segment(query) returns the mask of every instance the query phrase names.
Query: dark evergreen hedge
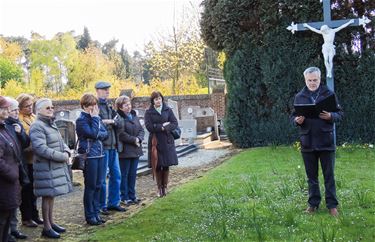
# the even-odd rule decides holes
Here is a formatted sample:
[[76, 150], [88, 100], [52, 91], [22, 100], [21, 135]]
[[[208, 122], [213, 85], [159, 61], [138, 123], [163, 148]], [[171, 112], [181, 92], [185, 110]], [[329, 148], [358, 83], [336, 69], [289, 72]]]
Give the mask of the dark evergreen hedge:
[[[247, 147], [274, 144], [289, 144], [297, 140], [297, 131], [289, 122], [294, 96], [304, 85], [303, 70], [310, 66], [318, 66], [325, 73], [321, 48], [323, 41], [322, 36], [311, 32], [297, 32], [293, 35], [285, 28], [292, 22], [309, 22], [322, 20], [322, 6], [319, 1], [289, 0], [282, 1], [266, 0], [207, 0], [203, 2], [204, 10], [201, 23], [203, 36], [209, 46], [213, 49], [226, 52], [228, 57], [224, 69], [225, 78], [227, 82], [228, 94], [227, 116], [225, 120], [225, 127], [231, 141], [239, 147]], [[374, 20], [369, 26], [371, 27], [366, 34], [361, 27], [345, 29], [336, 34], [337, 53], [334, 60], [335, 82], [337, 93], [345, 112], [345, 120], [337, 126], [338, 142], [368, 142], [373, 143], [375, 139], [375, 53]], [[375, 1], [365, 1], [360, 4], [356, 0], [352, 5], [347, 1], [339, 1], [335, 7], [333, 18], [355, 17], [350, 9], [354, 8], [354, 13], [369, 16], [375, 12]], [[351, 50], [353, 36], [361, 40], [357, 48], [360, 52]]]

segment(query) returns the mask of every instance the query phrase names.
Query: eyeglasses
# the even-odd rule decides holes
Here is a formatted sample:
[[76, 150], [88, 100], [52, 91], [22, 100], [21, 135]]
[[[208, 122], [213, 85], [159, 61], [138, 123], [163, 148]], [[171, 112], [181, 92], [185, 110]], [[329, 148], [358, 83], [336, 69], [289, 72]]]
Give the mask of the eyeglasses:
[[22, 108], [30, 108], [34, 105], [32, 104], [28, 104], [30, 105], [23, 106]]
[[46, 110], [54, 110], [54, 107], [53, 106], [50, 106], [46, 107]]
[[8, 110], [11, 112], [18, 112], [19, 111], [18, 107], [17, 109]]

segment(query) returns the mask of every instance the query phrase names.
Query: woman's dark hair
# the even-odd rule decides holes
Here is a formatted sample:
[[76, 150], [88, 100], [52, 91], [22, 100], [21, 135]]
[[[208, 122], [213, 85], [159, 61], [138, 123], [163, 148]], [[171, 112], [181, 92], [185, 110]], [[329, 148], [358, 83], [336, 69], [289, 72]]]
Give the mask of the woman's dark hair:
[[164, 103], [164, 98], [162, 94], [160, 93], [162, 92], [157, 91], [153, 91], [155, 92], [152, 92], [150, 99], [151, 105], [154, 105], [154, 99], [160, 97], [162, 98], [162, 102]]

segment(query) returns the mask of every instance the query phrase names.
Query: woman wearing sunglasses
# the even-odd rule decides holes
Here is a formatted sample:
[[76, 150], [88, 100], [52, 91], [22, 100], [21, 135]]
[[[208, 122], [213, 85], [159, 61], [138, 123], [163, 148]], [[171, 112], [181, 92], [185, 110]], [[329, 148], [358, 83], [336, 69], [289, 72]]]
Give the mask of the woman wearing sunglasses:
[[32, 143], [32, 147], [35, 155], [34, 172], [34, 192], [37, 197], [42, 197], [42, 212], [44, 227], [41, 235], [50, 238], [59, 238], [61, 233], [66, 232], [65, 228], [58, 225], [54, 222], [53, 215], [53, 206], [55, 197], [72, 191], [72, 187], [67, 164], [70, 154], [70, 150], [64, 141], [54, 121], [54, 108], [50, 99], [46, 98], [42, 98], [37, 101], [35, 105], [37, 116], [37, 118], [30, 128], [30, 138]]

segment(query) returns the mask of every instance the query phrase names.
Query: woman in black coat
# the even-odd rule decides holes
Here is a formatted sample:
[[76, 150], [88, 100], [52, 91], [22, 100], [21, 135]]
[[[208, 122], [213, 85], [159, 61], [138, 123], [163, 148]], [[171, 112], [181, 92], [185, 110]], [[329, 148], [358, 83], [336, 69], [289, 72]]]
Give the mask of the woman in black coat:
[[[19, 119], [19, 103], [14, 98], [6, 97], [11, 105], [9, 108], [9, 117], [5, 120], [5, 124], [8, 128], [8, 130], [12, 132], [14, 137], [17, 137], [15, 144], [23, 150], [30, 146], [30, 138], [26, 133], [24, 129], [22, 124]], [[23, 152], [18, 153], [18, 158], [20, 161], [20, 166], [19, 168], [20, 174], [19, 178], [21, 186], [21, 203], [20, 207], [22, 218], [24, 218], [25, 209], [21, 209], [27, 207], [30, 209], [31, 208], [24, 204], [30, 201], [28, 192], [25, 192], [30, 185], [27, 168], [28, 168], [27, 163], [23, 156]], [[17, 239], [25, 239], [28, 237], [17, 229], [18, 222], [17, 215], [17, 210], [14, 210], [14, 214], [13, 212], [10, 225], [11, 235]], [[35, 222], [31, 220], [35, 228], [37, 225]]]
[[136, 192], [135, 188], [136, 182], [136, 176], [139, 159], [139, 157], [143, 155], [142, 146], [142, 142], [144, 138], [144, 130], [135, 112], [132, 108], [130, 98], [127, 96], [120, 96], [116, 101], [117, 116], [115, 117], [117, 125], [117, 140], [121, 173], [121, 182], [120, 187], [121, 197], [121, 201], [128, 205], [139, 203], [140, 199], [136, 197]]
[[0, 95], [0, 189], [1, 193], [0, 200], [0, 241], [8, 241], [10, 234], [9, 226], [10, 226], [12, 216], [21, 203], [21, 188], [19, 178], [19, 167], [22, 161], [19, 159], [18, 154], [22, 153], [22, 148], [19, 143], [13, 127], [5, 123], [5, 120], [9, 117], [9, 113], [8, 109], [11, 103], [4, 97]]
[[156, 178], [159, 196], [165, 196], [167, 193], [167, 189], [169, 173], [169, 166], [178, 165], [178, 161], [175, 147], [174, 138], [170, 132], [178, 127], [178, 123], [171, 108], [165, 104], [163, 95], [159, 92], [153, 92], [150, 99], [151, 103], [150, 107], [145, 114], [145, 125], [148, 131], [150, 132], [148, 144], [148, 155], [149, 167], [152, 167], [153, 174]]

